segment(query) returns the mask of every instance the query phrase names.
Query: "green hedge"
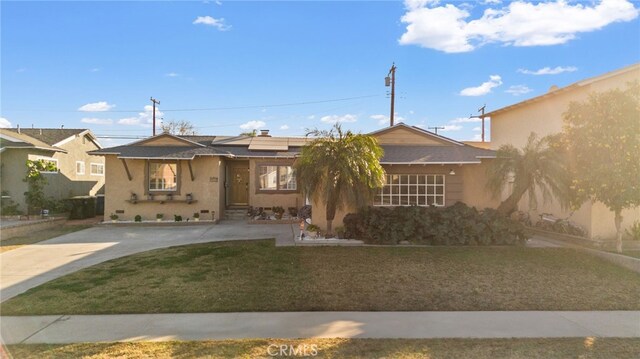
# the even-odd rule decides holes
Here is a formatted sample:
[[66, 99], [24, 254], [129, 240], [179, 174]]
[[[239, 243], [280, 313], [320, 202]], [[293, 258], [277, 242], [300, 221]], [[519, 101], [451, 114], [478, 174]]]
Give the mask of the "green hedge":
[[348, 214], [343, 220], [346, 238], [353, 238], [361, 240], [368, 244], [397, 244], [404, 240], [414, 244], [441, 245], [516, 245], [523, 244], [526, 239], [523, 225], [500, 214], [495, 210], [489, 208], [479, 211], [462, 203], [457, 203], [449, 207], [420, 207], [416, 206], [387, 208], [383, 207], [368, 207], [357, 213]]

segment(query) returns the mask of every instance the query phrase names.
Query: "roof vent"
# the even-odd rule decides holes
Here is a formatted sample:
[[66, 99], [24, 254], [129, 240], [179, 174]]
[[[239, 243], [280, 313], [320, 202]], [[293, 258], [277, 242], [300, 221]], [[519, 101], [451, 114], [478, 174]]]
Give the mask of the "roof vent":
[[259, 137], [272, 137], [269, 134], [269, 130], [260, 130], [260, 134]]
[[553, 85], [549, 88], [548, 93], [550, 93], [559, 89], [560, 88], [556, 85]]

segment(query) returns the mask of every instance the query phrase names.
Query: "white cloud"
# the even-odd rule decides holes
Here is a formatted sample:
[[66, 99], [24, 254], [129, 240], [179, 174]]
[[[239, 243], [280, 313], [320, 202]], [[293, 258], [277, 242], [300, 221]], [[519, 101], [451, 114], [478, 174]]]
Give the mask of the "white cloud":
[[482, 141], [482, 135], [480, 134], [474, 134], [473, 139], [472, 137], [471, 141], [475, 141], [477, 142]]
[[479, 132], [483, 129], [480, 127], [475, 127], [471, 130], [474, 131]]
[[311, 115], [306, 118], [310, 120], [316, 119], [315, 118], [316, 116], [315, 115]]
[[503, 2], [500, 0], [485, 0], [481, 3], [484, 5], [495, 5], [500, 4]]
[[179, 77], [179, 74], [174, 72], [171, 72], [164, 75], [167, 77]]
[[492, 89], [496, 87], [501, 85], [502, 83], [501, 77], [497, 75], [491, 75], [489, 81], [485, 82], [480, 85], [476, 87], [471, 87], [463, 89], [460, 93], [461, 96], [481, 96], [490, 93]]
[[19, 68], [15, 71], [19, 73], [25, 72], [28, 70], [25, 68]]
[[[140, 112], [136, 117], [132, 117], [122, 118], [118, 120], [118, 124], [127, 125], [138, 125], [144, 127], [153, 127], [153, 105], [144, 105], [144, 112]], [[157, 106], [156, 109], [156, 125], [158, 126], [164, 114]]]
[[99, 68], [93, 68], [89, 70], [91, 71], [89, 72], [98, 72], [102, 70]]
[[210, 16], [198, 16], [193, 22], [193, 24], [200, 24], [217, 28], [220, 31], [227, 31], [231, 29], [230, 25], [225, 24], [225, 20], [226, 19], [222, 18], [217, 19]]
[[108, 104], [106, 101], [99, 101], [101, 102], [89, 103], [84, 105], [79, 108], [78, 107], [78, 111], [87, 112], [99, 112], [108, 111], [112, 108], [116, 106]]
[[566, 67], [558, 66], [554, 68], [546, 67], [534, 71], [525, 69], [518, 69], [518, 72], [525, 74], [532, 75], [554, 75], [566, 72], [572, 72], [577, 71], [577, 67], [571, 66]]
[[356, 122], [357, 120], [357, 115], [347, 114], [341, 116], [337, 115], [324, 116], [319, 120], [325, 123], [336, 124], [334, 123], [343, 122], [341, 123], [348, 122]]
[[285, 124], [285, 125], [280, 126], [280, 130], [286, 130], [290, 128], [289, 126]]
[[450, 121], [450, 123], [466, 123], [477, 122], [481, 122], [481, 119], [476, 117], [460, 117], [462, 118], [457, 118]]
[[445, 125], [440, 127], [445, 127], [440, 129], [438, 130], [444, 132], [453, 131], [457, 131], [462, 129], [462, 126], [460, 125]]
[[509, 87], [505, 92], [517, 96], [528, 93], [532, 91], [532, 89], [531, 89], [525, 85], [514, 85]]
[[563, 44], [576, 38], [577, 34], [598, 30], [612, 23], [630, 21], [636, 18], [639, 12], [629, 0], [601, 0], [598, 4], [582, 3], [575, 3], [562, 0], [534, 3], [515, 1], [506, 6], [485, 9], [480, 18], [468, 20], [471, 15], [462, 5], [447, 4], [440, 6], [436, 1], [404, 1], [407, 11], [400, 20], [407, 25], [406, 31], [399, 40], [402, 45], [416, 45], [449, 53], [469, 52], [488, 43], [498, 43], [510, 46], [543, 46]]
[[378, 125], [385, 125], [389, 123], [389, 119], [388, 116], [387, 116], [379, 114], [378, 115], [374, 115], [370, 116], [370, 118], [376, 120], [378, 123]]
[[266, 125], [267, 124], [263, 121], [259, 121], [254, 120], [250, 121], [241, 125], [240, 126], [241, 129], [246, 130], [251, 130], [264, 128]]
[[12, 126], [11, 122], [5, 118], [4, 117], [0, 117], [0, 128], [11, 128]]
[[100, 125], [109, 125], [113, 124], [113, 120], [111, 119], [90, 118], [89, 118], [82, 118], [80, 121], [84, 123]]

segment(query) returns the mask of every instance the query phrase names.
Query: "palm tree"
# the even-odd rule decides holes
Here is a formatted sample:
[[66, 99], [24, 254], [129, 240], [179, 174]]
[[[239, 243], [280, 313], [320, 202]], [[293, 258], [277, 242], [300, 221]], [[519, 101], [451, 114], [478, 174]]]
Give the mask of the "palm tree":
[[562, 156], [551, 144], [553, 138], [549, 136], [539, 139], [533, 131], [529, 136], [527, 143], [522, 149], [518, 149], [511, 145], [502, 145], [497, 152], [497, 158], [488, 170], [489, 179], [486, 187], [497, 197], [503, 190], [509, 179], [513, 178], [513, 186], [511, 194], [498, 206], [498, 211], [504, 214], [509, 215], [517, 209], [517, 205], [523, 195], [528, 194], [530, 206], [537, 206], [536, 190], [540, 190], [545, 203], [549, 201], [552, 194], [564, 208], [569, 204], [569, 174]]
[[318, 137], [305, 146], [295, 164], [296, 175], [304, 192], [317, 202], [321, 201], [325, 203], [326, 207], [327, 233], [332, 233], [332, 222], [335, 217], [336, 210], [342, 208], [346, 205], [354, 205], [359, 208], [368, 204], [375, 190], [383, 185], [385, 173], [379, 162], [384, 152], [374, 137], [362, 134], [355, 134], [350, 131], [343, 132], [340, 125], [336, 124], [331, 130], [312, 130], [307, 135]]

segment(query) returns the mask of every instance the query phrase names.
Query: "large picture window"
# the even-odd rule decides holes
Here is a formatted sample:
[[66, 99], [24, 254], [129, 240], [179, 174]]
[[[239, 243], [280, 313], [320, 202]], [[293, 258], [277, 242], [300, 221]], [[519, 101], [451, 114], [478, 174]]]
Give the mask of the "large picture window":
[[104, 174], [104, 164], [96, 163], [91, 163], [90, 166], [90, 174], [93, 176], [103, 176]]
[[379, 189], [374, 201], [374, 206], [409, 206], [413, 205], [422, 206], [444, 206], [445, 202], [445, 175], [431, 175], [433, 174], [422, 175], [388, 174], [386, 177], [386, 184], [380, 189]]
[[149, 191], [177, 191], [177, 163], [167, 163], [149, 162]]
[[261, 165], [259, 168], [258, 186], [260, 191], [295, 191], [297, 187], [296, 179], [293, 167], [289, 166]]

